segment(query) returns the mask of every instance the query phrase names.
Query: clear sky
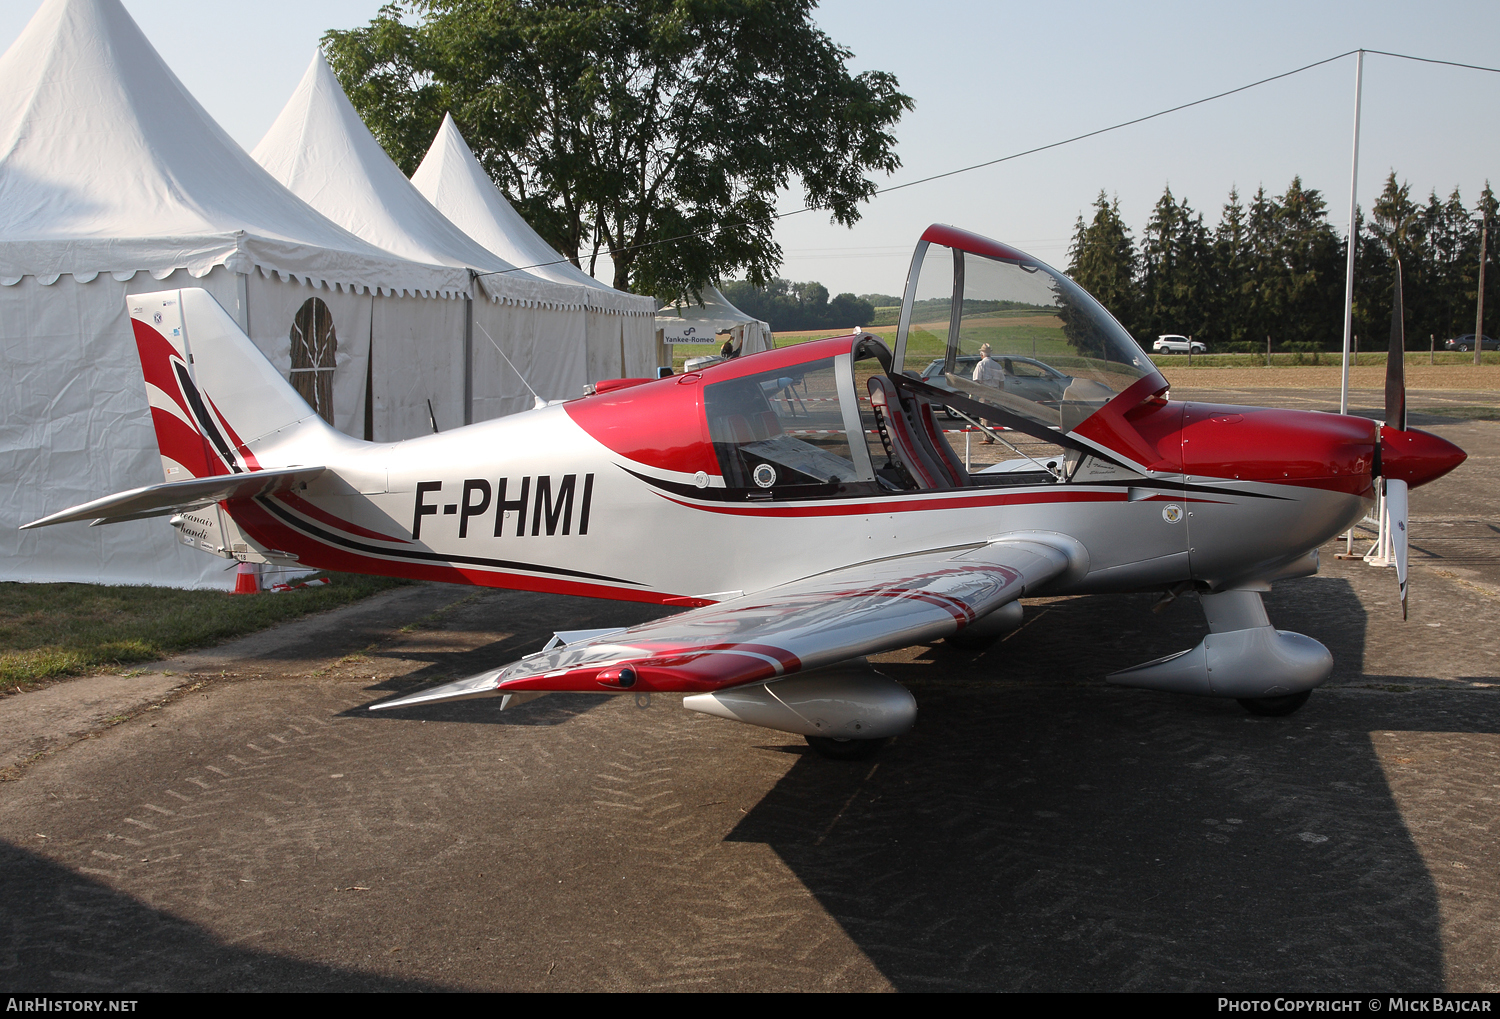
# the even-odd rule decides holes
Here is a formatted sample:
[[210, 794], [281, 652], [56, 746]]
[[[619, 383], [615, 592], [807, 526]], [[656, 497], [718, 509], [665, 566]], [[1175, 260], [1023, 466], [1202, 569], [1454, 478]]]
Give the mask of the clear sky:
[[[853, 68], [892, 71], [917, 104], [896, 129], [903, 166], [886, 183], [898, 183], [1004, 155], [1210, 95], [1360, 46], [1500, 67], [1500, 3], [1488, 0], [1410, 2], [1110, 3], [943, 0], [825, 0], [815, 16], [828, 35], [854, 51]], [[1070, 146], [879, 197], [853, 230], [830, 225], [825, 214], [810, 212], [784, 220], [777, 232], [786, 254], [782, 276], [820, 281], [832, 291], [900, 293], [915, 238], [930, 222], [948, 222], [1006, 240], [1046, 261], [1063, 264], [1074, 224], [1101, 190], [1119, 197], [1126, 220], [1138, 233], [1166, 183], [1214, 222], [1231, 186], [1280, 194], [1294, 174], [1325, 194], [1336, 227], [1346, 230], [1354, 57], [1220, 101]], [[366, 23], [380, 7], [378, 0], [260, 0], [252, 4], [194, 0], [125, 0], [127, 8], [187, 87], [241, 144], [252, 149], [290, 95], [324, 29]], [[1366, 56], [1359, 196], [1366, 209], [1393, 168], [1420, 199], [1459, 187], [1471, 207], [1487, 177], [1500, 186], [1500, 75]], [[40, 0], [0, 0], [0, 48], [8, 47]], [[801, 199], [789, 193], [780, 206], [795, 210]]]

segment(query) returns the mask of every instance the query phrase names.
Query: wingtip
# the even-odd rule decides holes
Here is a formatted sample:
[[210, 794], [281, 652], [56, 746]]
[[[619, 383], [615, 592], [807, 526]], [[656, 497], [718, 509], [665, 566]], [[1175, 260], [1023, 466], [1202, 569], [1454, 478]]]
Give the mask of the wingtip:
[[367, 710], [376, 711], [452, 701], [503, 696], [503, 692], [497, 689], [502, 677], [502, 670], [491, 670], [474, 676], [430, 687], [399, 697], [367, 706]]

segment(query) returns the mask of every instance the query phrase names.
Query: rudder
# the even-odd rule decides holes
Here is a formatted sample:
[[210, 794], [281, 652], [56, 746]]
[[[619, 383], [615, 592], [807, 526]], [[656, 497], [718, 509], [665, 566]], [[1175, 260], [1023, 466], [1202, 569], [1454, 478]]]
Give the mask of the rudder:
[[175, 481], [260, 470], [264, 445], [274, 440], [278, 445], [302, 431], [329, 428], [277, 371], [212, 296], [202, 289], [188, 288], [126, 297], [166, 481]]

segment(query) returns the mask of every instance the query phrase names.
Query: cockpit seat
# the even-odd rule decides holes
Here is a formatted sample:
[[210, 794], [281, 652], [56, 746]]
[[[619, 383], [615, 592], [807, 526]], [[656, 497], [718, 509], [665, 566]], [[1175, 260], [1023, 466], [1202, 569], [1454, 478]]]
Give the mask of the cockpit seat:
[[[914, 400], [903, 401], [896, 387], [888, 377], [875, 375], [867, 381], [870, 400], [884, 424], [891, 455], [919, 489], [941, 489], [958, 487], [967, 483], [967, 477], [952, 468], [937, 448], [943, 443], [929, 408]], [[926, 420], [921, 419], [925, 410]]]
[[921, 424], [933, 449], [937, 453], [941, 465], [950, 483], [955, 487], [961, 487], [970, 483], [967, 470], [944, 438], [942, 430], [936, 420], [931, 404], [925, 401], [916, 401]]

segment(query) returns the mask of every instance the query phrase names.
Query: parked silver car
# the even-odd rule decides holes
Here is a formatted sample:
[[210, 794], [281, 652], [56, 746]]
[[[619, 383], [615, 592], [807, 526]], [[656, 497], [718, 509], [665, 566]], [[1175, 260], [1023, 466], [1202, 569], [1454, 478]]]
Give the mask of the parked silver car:
[[[1073, 378], [1040, 361], [1028, 357], [997, 354], [990, 358], [999, 363], [1003, 371], [1003, 387], [1005, 391], [1035, 402], [1054, 406], [1059, 403]], [[945, 377], [943, 359], [935, 359], [921, 372], [920, 379], [937, 388], [953, 391]], [[956, 358], [954, 374], [971, 379], [981, 358], [977, 355], [964, 355]], [[950, 408], [944, 408], [946, 416], [951, 419], [957, 417]]]
[[[1474, 334], [1465, 334], [1460, 336], [1446, 340], [1444, 345], [1446, 350], [1454, 350], [1462, 352], [1467, 352], [1474, 349]], [[1500, 341], [1485, 335], [1482, 339], [1483, 350], [1500, 350]]]

